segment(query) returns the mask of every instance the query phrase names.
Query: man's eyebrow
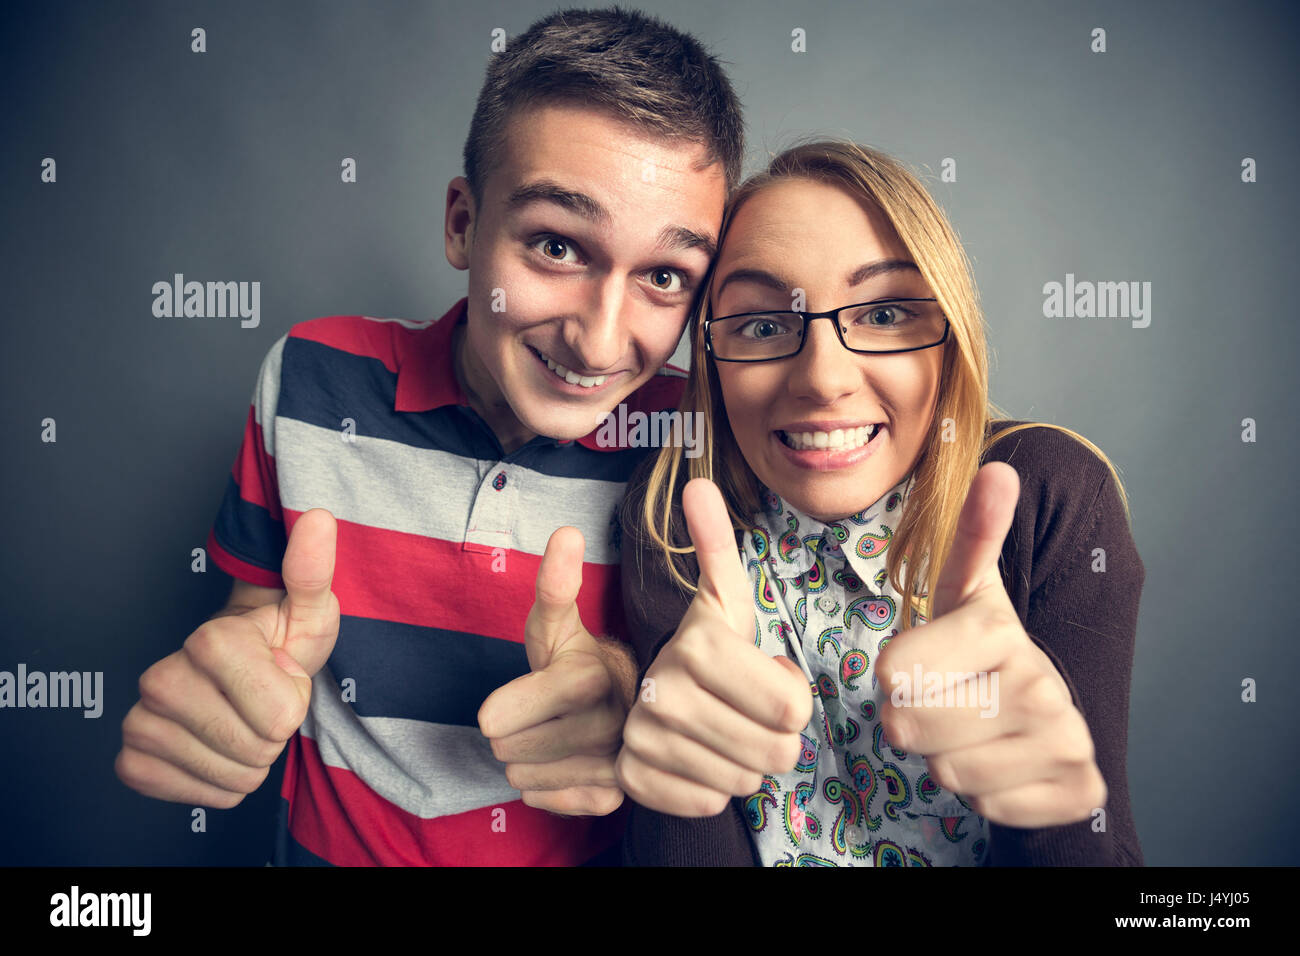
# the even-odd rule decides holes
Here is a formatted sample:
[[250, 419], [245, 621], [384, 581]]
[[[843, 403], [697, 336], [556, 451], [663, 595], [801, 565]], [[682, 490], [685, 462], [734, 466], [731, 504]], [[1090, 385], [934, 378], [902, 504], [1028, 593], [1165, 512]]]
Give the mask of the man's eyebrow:
[[[550, 180], [541, 180], [518, 187], [506, 199], [506, 209], [516, 209], [535, 202], [549, 202], [596, 224], [607, 225], [611, 218], [607, 209], [598, 201], [587, 194], [566, 188]], [[705, 252], [711, 261], [715, 255], [717, 244], [715, 237], [681, 226], [668, 226], [661, 231], [657, 244], [658, 248], [668, 251], [700, 248]]]
[[664, 228], [660, 234], [657, 247], [666, 251], [696, 249], [703, 250], [711, 262], [716, 253], [716, 240], [712, 235], [703, 234], [682, 226], [669, 226]]
[[535, 202], [549, 202], [590, 221], [600, 224], [607, 224], [611, 218], [608, 210], [596, 200], [587, 194], [566, 188], [550, 180], [541, 180], [518, 187], [507, 197], [506, 206], [509, 211]]
[[[795, 288], [795, 284], [788, 279], [760, 269], [742, 268], [731, 272], [718, 283], [715, 293], [719, 297], [727, 285], [734, 281], [746, 281], [788, 293]], [[859, 266], [847, 278], [847, 286], [854, 287], [880, 275], [903, 271], [913, 271], [919, 274], [920, 270], [915, 263], [908, 260], [879, 260]]]

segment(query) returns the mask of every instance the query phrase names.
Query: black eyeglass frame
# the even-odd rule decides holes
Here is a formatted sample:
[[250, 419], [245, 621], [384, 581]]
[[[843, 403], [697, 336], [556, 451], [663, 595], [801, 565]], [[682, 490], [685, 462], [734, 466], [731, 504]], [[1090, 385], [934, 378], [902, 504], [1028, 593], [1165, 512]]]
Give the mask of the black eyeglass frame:
[[[750, 363], [782, 360], [800, 354], [808, 338], [808, 328], [811, 321], [821, 318], [834, 319], [833, 325], [841, 345], [848, 351], [855, 354], [897, 354], [934, 348], [946, 343], [950, 330], [950, 320], [944, 315], [945, 328], [941, 339], [932, 344], [901, 349], [879, 350], [855, 349], [847, 345], [843, 331], [837, 319], [841, 311], [868, 306], [881, 306], [895, 303], [918, 302], [938, 302], [937, 298], [894, 298], [851, 304], [825, 312], [800, 312], [792, 310], [762, 310], [706, 319], [703, 324], [706, 353], [715, 361]], [[798, 348], [789, 354], [769, 357], [742, 359], [718, 357], [712, 348], [711, 326], [715, 322], [751, 316], [782, 315], [799, 315], [803, 323]]]

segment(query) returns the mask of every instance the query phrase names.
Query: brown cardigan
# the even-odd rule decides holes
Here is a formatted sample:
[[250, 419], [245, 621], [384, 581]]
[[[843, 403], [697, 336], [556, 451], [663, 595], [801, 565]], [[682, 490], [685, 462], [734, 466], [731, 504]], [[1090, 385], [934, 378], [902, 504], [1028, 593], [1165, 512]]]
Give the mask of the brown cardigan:
[[[983, 461], [1005, 461], [1017, 469], [1022, 492], [999, 564], [1006, 589], [1027, 633], [1058, 667], [1091, 731], [1097, 763], [1108, 789], [1104, 832], [1094, 832], [1092, 818], [1077, 823], [1029, 830], [992, 824], [986, 865], [1144, 865], [1130, 806], [1125, 769], [1130, 678], [1140, 595], [1145, 575], [1114, 481], [1104, 463], [1083, 444], [1054, 428], [1032, 428], [1007, 437], [990, 449]], [[629, 639], [636, 649], [641, 678], [677, 626], [691, 599], [670, 577], [660, 552], [647, 540], [640, 512], [654, 455], [650, 455], [630, 478], [622, 518], [623, 563], [622, 584]], [[625, 866], [703, 865], [759, 865], [744, 815], [742, 798], [735, 798], [720, 816], [692, 819], [664, 815], [633, 803], [624, 843]], [[699, 575], [693, 555], [686, 555], [679, 566], [692, 583]], [[1092, 571], [1094, 548], [1105, 549], [1105, 573]], [[679, 499], [675, 504], [674, 528], [684, 529]], [[994, 433], [1021, 422], [999, 421], [990, 424]], [[689, 545], [683, 529], [676, 542]]]

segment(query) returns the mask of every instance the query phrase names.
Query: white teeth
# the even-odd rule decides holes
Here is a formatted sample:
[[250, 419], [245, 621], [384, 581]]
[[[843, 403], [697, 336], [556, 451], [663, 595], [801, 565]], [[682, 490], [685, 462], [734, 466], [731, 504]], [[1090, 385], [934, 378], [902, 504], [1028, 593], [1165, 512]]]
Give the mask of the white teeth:
[[877, 426], [870, 425], [847, 429], [836, 429], [830, 432], [821, 431], [796, 433], [788, 432], [780, 432], [784, 443], [797, 450], [814, 449], [827, 449], [846, 450], [860, 447], [868, 443], [874, 435]]
[[582, 387], [589, 388], [602, 385], [607, 381], [608, 376], [580, 376], [555, 362], [549, 358], [543, 356], [548, 367], [558, 376], [570, 384], [580, 385]]

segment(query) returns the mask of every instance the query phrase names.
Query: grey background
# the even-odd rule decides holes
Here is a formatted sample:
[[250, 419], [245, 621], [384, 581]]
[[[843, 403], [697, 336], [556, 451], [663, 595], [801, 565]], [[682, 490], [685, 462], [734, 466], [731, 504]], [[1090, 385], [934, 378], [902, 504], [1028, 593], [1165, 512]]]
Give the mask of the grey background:
[[[0, 712], [0, 864], [258, 864], [268, 859], [281, 767], [235, 811], [209, 811], [206, 834], [190, 832], [190, 808], [143, 798], [120, 785], [111, 769], [138, 677], [224, 601], [230, 579], [190, 573], [190, 549], [204, 544], [237, 449], [258, 365], [268, 346], [296, 322], [324, 314], [436, 317], [464, 292], [464, 276], [447, 266], [440, 241], [445, 183], [455, 175], [494, 26], [516, 35], [554, 3], [5, 3], [0, 19], [0, 71], [5, 89], [3, 386], [4, 530], [0, 668], [104, 670], [106, 707], [98, 721], [59, 710]], [[935, 173], [929, 182], [972, 256], [995, 351], [991, 396], [1014, 415], [1068, 426], [1091, 438], [1122, 468], [1146, 575], [1133, 680], [1129, 758], [1131, 799], [1149, 865], [1296, 864], [1297, 749], [1288, 678], [1296, 673], [1296, 629], [1283, 600], [1295, 585], [1294, 281], [1296, 17], [1288, 3], [805, 2], [641, 3], [704, 40], [725, 61], [747, 110], [750, 173], [773, 151], [806, 132], [852, 136]], [[262, 281], [262, 324], [153, 318], [151, 285], [178, 272], [200, 280]], [[1079, 279], [1151, 281], [1152, 321], [1044, 319], [1042, 286], [1071, 272]], [[359, 183], [339, 183], [341, 157], [358, 159]], [[208, 53], [191, 54], [189, 30], [207, 28]], [[57, 158], [58, 184], [38, 181], [44, 156]], [[40, 419], [57, 419], [58, 444], [40, 442]], [[936, 178], [944, 156], [958, 160], [955, 184]], [[1257, 704], [1239, 702], [1244, 677], [1259, 681]], [[1090, 53], [1090, 30], [1106, 28], [1108, 52]], [[1240, 160], [1257, 159], [1258, 183], [1241, 183]], [[807, 30], [808, 53], [789, 51], [793, 27]], [[1258, 421], [1258, 443], [1241, 443], [1242, 418]]]

